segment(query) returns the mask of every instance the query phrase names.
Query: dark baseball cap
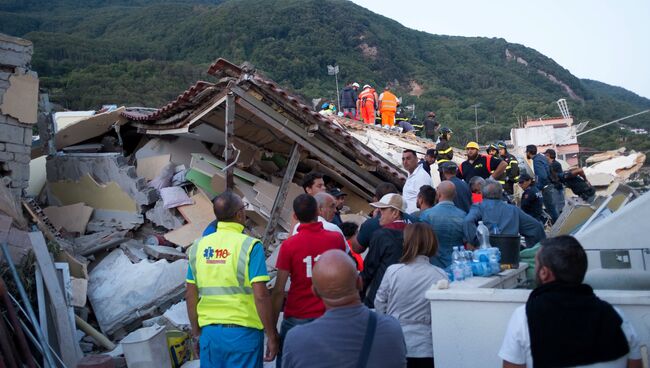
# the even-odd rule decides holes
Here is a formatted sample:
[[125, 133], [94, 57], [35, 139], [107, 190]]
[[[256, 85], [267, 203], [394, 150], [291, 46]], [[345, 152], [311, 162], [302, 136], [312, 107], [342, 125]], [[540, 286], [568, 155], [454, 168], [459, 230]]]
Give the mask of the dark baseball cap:
[[532, 178], [529, 174], [524, 172], [525, 173], [520, 174], [518, 182], [521, 183], [528, 180], [532, 180]]
[[327, 192], [331, 195], [336, 198], [343, 196], [347, 196], [347, 193], [342, 192], [339, 188], [334, 188]]

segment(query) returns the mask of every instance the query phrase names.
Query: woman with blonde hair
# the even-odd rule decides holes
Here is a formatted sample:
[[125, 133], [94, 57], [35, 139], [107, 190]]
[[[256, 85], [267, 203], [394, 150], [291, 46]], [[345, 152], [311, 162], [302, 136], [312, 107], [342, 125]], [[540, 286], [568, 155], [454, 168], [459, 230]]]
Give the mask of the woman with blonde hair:
[[434, 367], [430, 313], [429, 303], [424, 296], [425, 292], [440, 280], [449, 280], [445, 271], [431, 264], [429, 259], [437, 253], [438, 245], [436, 235], [430, 226], [425, 223], [415, 223], [407, 226], [404, 231], [403, 254], [399, 263], [389, 266], [377, 292], [374, 304], [377, 312], [393, 316], [400, 322], [405, 338], [407, 349], [407, 367]]

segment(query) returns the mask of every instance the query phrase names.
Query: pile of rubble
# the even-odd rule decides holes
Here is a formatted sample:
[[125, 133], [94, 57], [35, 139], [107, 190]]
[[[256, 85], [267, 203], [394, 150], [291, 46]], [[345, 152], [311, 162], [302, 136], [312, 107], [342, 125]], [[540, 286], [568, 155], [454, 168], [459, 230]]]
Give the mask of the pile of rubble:
[[589, 181], [599, 194], [605, 194], [612, 193], [618, 185], [633, 181], [645, 163], [646, 155], [643, 153], [632, 151], [626, 153], [626, 148], [623, 147], [617, 150], [609, 151], [593, 155], [586, 159], [586, 163], [591, 165], [583, 169]]
[[[30, 187], [20, 186], [35, 198], [22, 200], [27, 216], [41, 231], [29, 233], [17, 198], [7, 191], [10, 201], [2, 202], [4, 186], [0, 186], [0, 210], [8, 215], [0, 217], [0, 231], [13, 239], [10, 243], [23, 256], [30, 250], [44, 252], [46, 239], [55, 262], [40, 265], [53, 273], [62, 268], [62, 300], [52, 298], [48, 282], [40, 289], [49, 291], [39, 301], [43, 322], [55, 325], [46, 338], [66, 365], [73, 366], [85, 354], [106, 353], [117, 358], [123, 353], [119, 342], [132, 332], [147, 326], [162, 326], [169, 330], [189, 331], [189, 322], [183, 300], [188, 248], [215, 220], [211, 200], [225, 190], [234, 190], [248, 203], [246, 232], [261, 239], [271, 260], [274, 251], [293, 225], [291, 202], [303, 191], [299, 184], [306, 173], [317, 171], [326, 174], [326, 186], [339, 188], [348, 194], [346, 202], [350, 214], [369, 213], [368, 203], [376, 186], [385, 180], [401, 187], [406, 177], [398, 157], [406, 147], [423, 153], [432, 143], [412, 136], [379, 130], [351, 122], [340, 122], [323, 117], [248, 65], [237, 66], [219, 58], [207, 71], [217, 82], [200, 81], [162, 108], [153, 109], [107, 106], [96, 112], [43, 113], [38, 120], [40, 138], [31, 150]], [[63, 306], [60, 314], [48, 312], [48, 306], [59, 302]], [[45, 99], [40, 106], [46, 110], [48, 105]], [[14, 257], [14, 263], [20, 264], [20, 257]], [[47, 277], [43, 268], [42, 282]]]

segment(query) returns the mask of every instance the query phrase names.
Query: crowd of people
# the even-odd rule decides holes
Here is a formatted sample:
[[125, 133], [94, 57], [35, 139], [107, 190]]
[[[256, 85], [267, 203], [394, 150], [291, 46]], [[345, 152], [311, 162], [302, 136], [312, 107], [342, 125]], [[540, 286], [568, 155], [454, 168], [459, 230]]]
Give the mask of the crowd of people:
[[[557, 217], [558, 185], [591, 188], [580, 170], [563, 171], [551, 149], [539, 155], [535, 146], [529, 146], [525, 154], [531, 170], [520, 171], [518, 163], [502, 141], [490, 146], [484, 155], [475, 141], [466, 144], [466, 160], [456, 165], [450, 143], [452, 130], [441, 128], [439, 143], [420, 159], [415, 151], [403, 150], [402, 163], [408, 175], [402, 191], [388, 181], [376, 186], [368, 220], [360, 225], [342, 220], [341, 212], [348, 194], [330, 184], [322, 173], [310, 172], [302, 178], [303, 193], [292, 202], [295, 225], [289, 238], [281, 244], [275, 265], [277, 272], [271, 292], [262, 243], [243, 233], [246, 217], [244, 200], [232, 192], [224, 192], [213, 201], [217, 222], [191, 247], [186, 296], [191, 326], [202, 367], [261, 367], [263, 361], [275, 361], [277, 367], [434, 367], [430, 306], [424, 293], [433, 286], [448, 283], [453, 247], [478, 248], [477, 225], [481, 220], [492, 233], [524, 237], [527, 248], [541, 243], [536, 260], [537, 286], [526, 305], [514, 313], [499, 353], [506, 367], [582, 365], [608, 361], [630, 362], [632, 368], [639, 362], [638, 338], [622, 313], [596, 297], [590, 287], [582, 283], [586, 269], [586, 254], [574, 237], [545, 238], [543, 207], [553, 219]], [[521, 208], [509, 202], [517, 184], [523, 189]], [[594, 192], [576, 190], [576, 194], [589, 201]], [[561, 353], [564, 345], [573, 347], [575, 354]], [[573, 306], [577, 306], [592, 313], [578, 313]], [[545, 336], [562, 336], [551, 342]], [[552, 323], [570, 318], [571, 323]], [[571, 303], [556, 303], [559, 297]], [[604, 341], [612, 335], [612, 345]], [[580, 339], [588, 334], [594, 338]]]

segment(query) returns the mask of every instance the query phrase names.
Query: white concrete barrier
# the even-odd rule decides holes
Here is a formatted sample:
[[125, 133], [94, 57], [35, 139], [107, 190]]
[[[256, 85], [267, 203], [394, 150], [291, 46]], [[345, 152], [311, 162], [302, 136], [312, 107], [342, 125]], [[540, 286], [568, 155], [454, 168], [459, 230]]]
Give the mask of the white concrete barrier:
[[[455, 287], [452, 282], [452, 288], [445, 290], [430, 289], [426, 294], [426, 298], [430, 301], [433, 344], [435, 365], [439, 368], [451, 368], [502, 367], [502, 362], [498, 354], [510, 318], [515, 308], [525, 303], [531, 290], [515, 289], [464, 289]], [[641, 340], [641, 345], [650, 346], [650, 291], [595, 290], [596, 294], [601, 298], [620, 308], [633, 325]]]

